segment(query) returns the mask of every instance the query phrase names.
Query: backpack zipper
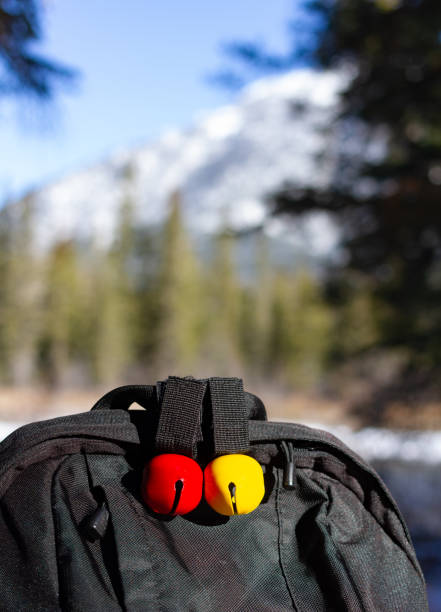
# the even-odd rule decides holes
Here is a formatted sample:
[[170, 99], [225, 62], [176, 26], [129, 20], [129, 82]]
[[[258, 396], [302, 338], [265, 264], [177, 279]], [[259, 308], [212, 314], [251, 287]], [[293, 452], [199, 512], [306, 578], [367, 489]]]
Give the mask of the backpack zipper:
[[296, 488], [296, 469], [294, 459], [294, 447], [292, 441], [288, 441], [282, 440], [280, 444], [284, 456], [283, 485], [285, 489], [291, 490]]

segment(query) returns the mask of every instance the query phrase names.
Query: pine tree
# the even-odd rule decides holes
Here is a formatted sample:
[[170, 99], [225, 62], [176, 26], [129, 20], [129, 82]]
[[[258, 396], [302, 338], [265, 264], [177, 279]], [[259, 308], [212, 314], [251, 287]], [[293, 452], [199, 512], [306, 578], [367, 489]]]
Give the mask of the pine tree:
[[256, 237], [255, 269], [256, 269], [253, 281], [250, 285], [242, 288], [240, 327], [241, 353], [246, 364], [248, 375], [258, 380], [266, 375], [268, 363], [268, 348], [271, 307], [271, 270], [269, 260], [267, 238], [263, 232]]
[[325, 367], [331, 343], [333, 319], [331, 311], [324, 301], [319, 284], [305, 269], [293, 275], [281, 271], [277, 274], [274, 282], [272, 306], [271, 329], [269, 336], [269, 351], [268, 372], [271, 377], [289, 385], [294, 385], [309, 388], [319, 383]]
[[98, 382], [113, 384], [117, 381], [122, 382], [127, 378], [129, 366], [133, 364], [136, 352], [137, 310], [135, 290], [134, 227], [134, 206], [127, 187], [127, 192], [121, 204], [114, 240], [108, 252], [95, 252], [94, 280], [92, 288], [95, 295], [95, 301], [92, 313], [92, 335], [93, 339], [92, 358], [94, 377]]
[[235, 256], [235, 237], [233, 232], [225, 223], [213, 240], [213, 256], [211, 266], [209, 266], [206, 282], [207, 294], [207, 316], [205, 324], [205, 340], [204, 344], [206, 356], [203, 362], [219, 375], [238, 375], [243, 367], [240, 342], [240, 324], [241, 290], [236, 275]]
[[181, 375], [191, 374], [197, 363], [201, 331], [201, 303], [202, 299], [200, 271], [181, 217], [180, 195], [175, 191], [170, 200], [170, 212], [163, 230], [155, 302], [156, 321], [155, 346], [155, 359], [157, 376], [162, 377], [174, 372]]
[[11, 271], [12, 249], [12, 239], [13, 231], [10, 207], [6, 203], [0, 211], [0, 367], [0, 378], [2, 382], [7, 382], [10, 377], [11, 347], [11, 323], [10, 319], [11, 311], [10, 305], [11, 301], [11, 296], [9, 291]]
[[317, 280], [305, 269], [296, 272], [294, 291], [294, 313], [293, 326], [295, 331], [293, 353], [296, 361], [297, 379], [307, 386], [317, 384], [322, 376], [326, 363], [331, 342], [331, 336], [333, 324], [333, 316], [331, 310], [325, 303], [321, 287]]
[[293, 328], [292, 295], [292, 283], [289, 277], [279, 271], [274, 277], [272, 291], [270, 329], [267, 352], [268, 356], [268, 377], [279, 382], [286, 381], [288, 377], [288, 382], [292, 383], [294, 376], [289, 374], [291, 368], [293, 357], [293, 342], [292, 338]]
[[[342, 96], [340, 124], [352, 129], [362, 123], [366, 140], [381, 135], [386, 145], [385, 155], [353, 163], [353, 159], [342, 151], [332, 185], [321, 189], [285, 186], [273, 197], [274, 211], [293, 215], [310, 214], [316, 211], [330, 213], [342, 229], [342, 251], [345, 255], [340, 266], [343, 295], [347, 275], [359, 274], [361, 284], [370, 283], [376, 304], [381, 306], [379, 343], [385, 347], [405, 348], [418, 362], [438, 368], [441, 355], [441, 311], [439, 307], [441, 296], [441, 210], [439, 204], [441, 177], [441, 90], [439, 84], [441, 65], [441, 5], [438, 0], [304, 0], [301, 22], [295, 23], [292, 49], [284, 56], [273, 55], [253, 45], [236, 45], [235, 52], [262, 67], [285, 69], [302, 60], [323, 68], [340, 68], [354, 75]], [[333, 270], [334, 289], [337, 271]]]
[[31, 383], [35, 375], [35, 365], [38, 336], [41, 320], [40, 301], [42, 288], [41, 267], [34, 251], [33, 238], [33, 226], [34, 204], [33, 196], [29, 195], [15, 205], [5, 205], [0, 214], [0, 336], [0, 350], [2, 369], [2, 379], [17, 384]]
[[[341, 1], [336, 3], [316, 2], [310, 4], [320, 17], [323, 27], [318, 34], [315, 58], [325, 67], [340, 65], [344, 61], [350, 61], [358, 71], [344, 93], [342, 119], [362, 121], [372, 135], [380, 128], [387, 137], [387, 149], [384, 158], [364, 163], [359, 177], [353, 175], [352, 182], [343, 181], [332, 186], [324, 193], [281, 194], [276, 200], [279, 210], [330, 210], [343, 222], [347, 269], [355, 271], [364, 279], [371, 279], [376, 300], [385, 303], [382, 313], [389, 313], [381, 323], [381, 338], [384, 346], [406, 347], [436, 365], [441, 355], [441, 344], [435, 340], [441, 332], [441, 320], [438, 304], [441, 297], [439, 274], [441, 267], [441, 210], [439, 205], [441, 138], [439, 71], [441, 67], [441, 5], [433, 0], [385, 2]], [[361, 196], [353, 183], [358, 178], [368, 179], [372, 188], [370, 194]], [[341, 169], [351, 167], [344, 155], [341, 160]]]
[[256, 261], [257, 265], [256, 290], [256, 356], [257, 360], [256, 364], [257, 370], [261, 375], [265, 374], [268, 364], [268, 357], [267, 352], [270, 321], [271, 289], [272, 277], [272, 273], [270, 265], [267, 240], [266, 236], [262, 233], [258, 240]]
[[42, 30], [41, 17], [42, 7], [39, 0], [29, 0], [18, 2], [12, 2], [8, 0], [0, 0], [0, 63], [1, 67], [0, 86], [0, 94], [30, 94], [46, 99], [52, 94], [54, 86], [58, 81], [71, 79], [74, 74], [72, 70], [62, 65], [43, 57], [35, 52], [35, 44], [39, 42], [42, 37]]
[[158, 319], [158, 279], [161, 257], [161, 233], [154, 227], [138, 227], [135, 232], [134, 239], [134, 292], [136, 316], [135, 315], [134, 349], [137, 360], [139, 376], [149, 379], [153, 379], [155, 375], [153, 365], [155, 361], [157, 323]]
[[44, 320], [40, 344], [40, 366], [45, 380], [52, 386], [58, 386], [69, 384], [72, 373], [73, 358], [82, 336], [81, 329], [81, 276], [78, 266], [76, 247], [73, 241], [63, 241], [54, 245], [48, 254], [46, 266], [44, 309]]
[[332, 345], [333, 361], [348, 361], [357, 356], [376, 347], [381, 341], [381, 334], [380, 323], [383, 317], [383, 310], [384, 306], [375, 296], [369, 282], [364, 282], [357, 276], [353, 278], [347, 278], [345, 284], [340, 283], [339, 290], [340, 295], [338, 305], [334, 310], [335, 314], [335, 321]]

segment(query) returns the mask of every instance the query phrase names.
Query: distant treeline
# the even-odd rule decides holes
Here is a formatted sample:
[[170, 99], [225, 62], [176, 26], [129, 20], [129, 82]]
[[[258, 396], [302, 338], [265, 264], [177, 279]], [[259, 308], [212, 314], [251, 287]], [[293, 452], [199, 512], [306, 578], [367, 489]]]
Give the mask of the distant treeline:
[[18, 204], [4, 207], [0, 213], [0, 376], [2, 384], [25, 385], [39, 383], [57, 386], [96, 384], [114, 384], [155, 379], [173, 373], [183, 375], [237, 375], [287, 386], [313, 387], [319, 384], [325, 371], [336, 357], [361, 349], [375, 342], [375, 327], [368, 293], [360, 291], [342, 307], [335, 308], [325, 299], [320, 282], [307, 269], [289, 268], [277, 269], [270, 264], [264, 235], [256, 239], [253, 281], [240, 281], [235, 262], [236, 236], [225, 227], [213, 239], [210, 257], [197, 257], [181, 218], [179, 195], [171, 197], [168, 217], [160, 231], [140, 227], [134, 222], [133, 204], [129, 198], [122, 202], [113, 243], [106, 249], [70, 240], [57, 243], [41, 254], [33, 246], [34, 211], [32, 195]]

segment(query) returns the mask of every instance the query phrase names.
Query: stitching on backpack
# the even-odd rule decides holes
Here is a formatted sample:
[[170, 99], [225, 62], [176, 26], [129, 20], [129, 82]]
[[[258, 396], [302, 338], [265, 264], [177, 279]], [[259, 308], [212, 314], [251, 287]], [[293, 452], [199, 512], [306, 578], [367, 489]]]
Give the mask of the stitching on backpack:
[[[336, 556], [339, 560], [342, 566], [343, 567], [349, 583], [356, 598], [358, 602], [360, 607], [360, 611], [362, 612], [366, 609], [364, 605], [363, 599], [355, 582], [351, 573], [348, 569], [346, 562], [334, 540], [331, 533], [329, 524], [325, 522], [324, 526], [329, 536], [329, 538], [332, 543]], [[352, 607], [352, 601], [351, 604]]]
[[[419, 577], [423, 580], [424, 585], [425, 581], [419, 570], [419, 566], [415, 564], [415, 561], [406, 549], [394, 538], [391, 535], [375, 516], [367, 509], [362, 501], [351, 488], [341, 481], [323, 472], [309, 468], [298, 468], [311, 471], [320, 474], [320, 478], [325, 480], [332, 484], [338, 484], [342, 486], [355, 496], [363, 507], [379, 526], [387, 537], [404, 552], [411, 564], [414, 568]], [[312, 478], [317, 484], [323, 489], [323, 487], [318, 479]]]
[[[128, 500], [131, 507], [140, 520], [138, 520], [144, 533], [146, 537], [147, 541], [150, 541], [150, 537], [145, 527], [144, 522], [144, 518], [134, 502], [129, 491], [122, 485], [121, 489], [123, 493]], [[149, 547], [151, 558], [152, 576], [161, 575], [159, 570], [156, 574], [155, 567], [159, 569], [160, 564], [153, 550]], [[159, 612], [163, 611], [163, 607], [160, 603], [159, 595], [160, 591], [158, 585], [157, 580], [155, 580], [155, 590], [154, 597], [156, 601], [157, 608], [155, 609]]]
[[[86, 548], [89, 562], [93, 565], [102, 586], [111, 599], [115, 601], [122, 610], [126, 610], [124, 603], [121, 599], [116, 590], [111, 577], [108, 571], [103, 558], [104, 568], [100, 566], [90, 548]], [[54, 511], [54, 505], [52, 501], [52, 510], [55, 534], [56, 553], [57, 568], [59, 572], [58, 576], [59, 586], [59, 593], [62, 593], [61, 585], [60, 568], [58, 551], [59, 547], [57, 533], [61, 533], [62, 529], [56, 514]], [[73, 454], [66, 455], [53, 474], [51, 486], [51, 499], [54, 500], [54, 495], [55, 479], [59, 476], [59, 472], [64, 466], [67, 461], [74, 459], [80, 456], [85, 457], [80, 453], [71, 453]], [[108, 585], [102, 575], [103, 571], [107, 573], [109, 583]], [[71, 508], [68, 508], [69, 514], [73, 522], [75, 522], [75, 518], [72, 514]], [[69, 581], [65, 579], [64, 583], [69, 583]], [[110, 584], [111, 590], [109, 590], [109, 585]]]
[[[103, 582], [103, 586], [109, 596], [115, 600], [123, 611], [126, 612], [123, 584], [120, 579], [116, 582], [109, 567], [111, 566], [106, 560], [106, 556], [104, 547], [111, 538], [114, 546], [116, 547], [114, 531], [110, 516], [109, 516], [107, 528], [103, 538], [99, 538], [99, 545], [101, 556], [101, 562], [95, 558], [91, 545], [87, 546], [88, 558], [92, 561], [97, 572]], [[87, 456], [87, 452], [83, 449], [76, 456], [81, 455], [86, 470], [89, 492], [94, 498], [93, 490], [95, 486], [101, 489], [106, 504], [108, 504], [103, 488], [95, 483]], [[118, 561], [115, 555], [110, 555], [111, 563], [116, 569], [116, 573], [120, 574], [120, 569]], [[104, 575], [108, 578], [108, 584], [102, 576]], [[100, 457], [100, 454], [95, 455]]]
[[70, 458], [70, 455], [64, 457], [52, 474], [51, 483], [51, 504], [52, 516], [54, 531], [55, 557], [56, 557], [57, 577], [58, 588], [57, 599], [61, 610], [65, 604], [65, 588], [61, 581], [61, 572], [62, 574], [59, 552], [59, 544], [57, 534], [60, 530], [55, 510], [55, 492], [54, 494], [55, 479], [64, 463]]
[[292, 591], [284, 565], [282, 551], [283, 553], [283, 523], [282, 510], [280, 501], [282, 487], [281, 484], [281, 478], [279, 470], [276, 470], [276, 494], [275, 503], [278, 525], [278, 550], [279, 562], [284, 580], [293, 605], [293, 610], [299, 612], [299, 609], [295, 602], [294, 595]]
[[[92, 447], [95, 443], [100, 450], [96, 451], [98, 455], [103, 453], [111, 455], [122, 455], [124, 451], [112, 453], [109, 451], [103, 451], [101, 446], [103, 441], [88, 439], [83, 436], [76, 438], [69, 437], [49, 439], [38, 443], [35, 447], [29, 447], [19, 456], [17, 460], [4, 468], [4, 466], [1, 466], [0, 473], [0, 496], [4, 496], [14, 481], [16, 476], [23, 470], [39, 462], [60, 457], [72, 456], [82, 451], [76, 447], [73, 451], [69, 448], [64, 450], [56, 455], [48, 455], [47, 451], [54, 444], [59, 444], [61, 449], [60, 442], [64, 440], [68, 446], [71, 441], [79, 440], [83, 443], [88, 444]], [[4, 478], [14, 469], [16, 472], [15, 477], [8, 483], [6, 488], [2, 488]], [[33, 460], [24, 467], [20, 465], [20, 460], [29, 457]], [[108, 448], [122, 449], [119, 445], [108, 441]], [[85, 451], [90, 453], [91, 451]]]
[[[315, 462], [320, 456], [315, 456], [306, 464], [302, 464], [302, 461], [296, 463], [298, 469], [305, 469], [321, 475], [341, 484], [353, 493], [362, 504], [364, 507], [364, 501], [359, 496], [355, 490], [335, 475], [327, 472], [322, 469], [317, 468]], [[402, 529], [405, 540], [407, 541], [410, 547], [412, 547], [412, 543], [406, 527], [401, 516], [397, 511], [396, 504], [390, 503], [391, 508], [390, 509], [397, 518]], [[331, 455], [324, 453], [322, 456], [326, 458], [326, 462], [334, 465], [340, 467], [345, 464]], [[366, 509], [387, 534], [387, 532], [384, 526], [367, 507]], [[388, 491], [386, 497], [389, 502], [393, 502], [391, 495]], [[354, 480], [359, 484], [359, 479], [354, 475]], [[386, 492], [382, 489], [379, 489], [384, 493]], [[414, 566], [416, 563], [412, 562]], [[399, 544], [398, 542], [399, 547], [402, 548]]]

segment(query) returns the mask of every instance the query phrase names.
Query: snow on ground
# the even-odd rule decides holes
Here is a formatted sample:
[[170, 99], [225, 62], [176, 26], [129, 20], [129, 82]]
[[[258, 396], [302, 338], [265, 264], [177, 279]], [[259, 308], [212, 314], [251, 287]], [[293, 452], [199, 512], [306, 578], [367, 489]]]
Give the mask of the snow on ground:
[[420, 462], [434, 464], [441, 463], [441, 431], [396, 431], [383, 428], [370, 427], [355, 431], [346, 426], [329, 427], [314, 425], [328, 430], [369, 461], [394, 459], [406, 462]]
[[[314, 422], [304, 424], [314, 428], [322, 429], [330, 432], [365, 459], [371, 461], [399, 460], [405, 462], [420, 462], [434, 465], [441, 462], [441, 431], [422, 431], [404, 430], [398, 431], [385, 428], [369, 427], [356, 431], [345, 425], [337, 426]], [[287, 419], [274, 419], [283, 421]]]
[[23, 425], [23, 423], [11, 422], [1, 422], [0, 420], [0, 441], [4, 439], [11, 433], [16, 429], [22, 425]]

